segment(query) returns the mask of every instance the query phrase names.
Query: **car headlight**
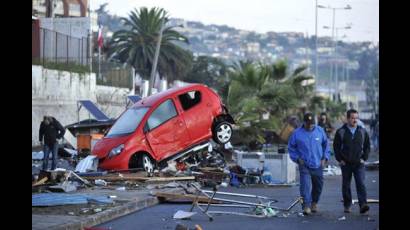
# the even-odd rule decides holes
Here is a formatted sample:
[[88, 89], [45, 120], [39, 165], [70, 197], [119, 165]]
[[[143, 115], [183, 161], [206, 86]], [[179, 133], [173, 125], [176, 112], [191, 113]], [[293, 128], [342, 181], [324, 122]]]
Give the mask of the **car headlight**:
[[112, 149], [109, 154], [109, 158], [110, 158], [117, 155], [121, 153], [124, 148], [124, 144], [122, 144]]

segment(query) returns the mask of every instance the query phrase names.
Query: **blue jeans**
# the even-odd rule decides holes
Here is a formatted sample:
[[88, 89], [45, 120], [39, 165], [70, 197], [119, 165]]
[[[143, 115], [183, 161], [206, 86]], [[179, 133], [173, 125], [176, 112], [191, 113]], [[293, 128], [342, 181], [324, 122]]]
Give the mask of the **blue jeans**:
[[347, 164], [343, 166], [341, 166], [342, 176], [342, 191], [344, 203], [344, 205], [346, 208], [350, 207], [352, 203], [351, 187], [352, 173], [354, 175], [359, 205], [361, 206], [367, 203], [367, 195], [366, 188], [364, 183], [365, 177], [365, 169], [364, 164]]
[[54, 170], [56, 167], [57, 158], [58, 148], [58, 144], [59, 143], [55, 142], [51, 149], [47, 144], [44, 144], [43, 149], [44, 154], [43, 163], [43, 170], [47, 170], [48, 166], [48, 163], [50, 151], [52, 154], [52, 161], [51, 170]]
[[322, 191], [323, 185], [323, 168], [321, 167], [315, 169], [309, 168], [304, 165], [299, 164], [300, 180], [300, 195], [302, 196], [303, 200], [302, 208], [306, 207], [310, 207], [312, 203], [318, 203]]

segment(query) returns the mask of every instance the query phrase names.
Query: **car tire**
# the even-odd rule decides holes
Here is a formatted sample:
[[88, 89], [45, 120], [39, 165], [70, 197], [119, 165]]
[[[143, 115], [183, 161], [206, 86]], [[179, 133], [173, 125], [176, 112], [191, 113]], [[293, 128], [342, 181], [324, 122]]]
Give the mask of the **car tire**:
[[225, 144], [229, 142], [231, 140], [232, 136], [232, 127], [230, 123], [225, 121], [221, 121], [223, 122], [218, 122], [214, 127], [212, 132], [214, 141], [219, 144]]
[[146, 172], [149, 174], [152, 174], [154, 170], [155, 165], [154, 164], [153, 160], [146, 154], [144, 154], [146, 153], [142, 154], [141, 159], [141, 163], [144, 170]]

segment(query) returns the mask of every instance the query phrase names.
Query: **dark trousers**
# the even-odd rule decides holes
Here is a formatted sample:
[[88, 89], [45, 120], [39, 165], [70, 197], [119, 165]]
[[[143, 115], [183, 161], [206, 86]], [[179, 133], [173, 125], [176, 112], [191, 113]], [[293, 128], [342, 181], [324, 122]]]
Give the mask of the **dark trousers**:
[[44, 144], [43, 150], [44, 154], [43, 163], [43, 170], [47, 170], [48, 166], [48, 163], [50, 151], [52, 154], [52, 161], [51, 170], [54, 170], [56, 167], [57, 158], [58, 148], [58, 144], [56, 141], [51, 147], [46, 144]]
[[315, 169], [309, 168], [304, 165], [299, 164], [300, 180], [300, 194], [303, 198], [303, 208], [306, 207], [310, 207], [312, 202], [314, 203], [318, 203], [322, 191], [323, 185], [323, 171], [322, 167], [317, 168]]
[[354, 176], [359, 204], [361, 206], [367, 203], [367, 195], [366, 188], [364, 183], [365, 179], [365, 169], [364, 164], [347, 164], [343, 166], [341, 166], [342, 176], [342, 191], [344, 203], [345, 208], [346, 207], [350, 207], [352, 203], [351, 185], [352, 175]]

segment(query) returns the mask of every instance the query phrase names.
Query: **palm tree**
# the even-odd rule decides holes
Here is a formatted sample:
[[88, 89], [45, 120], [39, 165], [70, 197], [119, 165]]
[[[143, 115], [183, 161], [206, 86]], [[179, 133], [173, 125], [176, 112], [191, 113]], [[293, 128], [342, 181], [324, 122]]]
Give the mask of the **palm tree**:
[[[129, 13], [129, 18], [121, 18], [126, 28], [114, 33], [110, 43], [110, 47], [109, 54], [111, 58], [118, 59], [121, 63], [126, 63], [134, 67], [136, 73], [140, 74], [145, 79], [149, 79], [154, 57], [156, 46], [163, 21], [165, 25], [169, 20], [167, 13], [164, 9], [155, 7], [150, 9], [143, 7], [139, 9], [135, 9]], [[158, 71], [161, 77], [167, 77], [170, 81], [179, 78], [189, 69], [191, 64], [192, 56], [190, 52], [180, 47], [179, 44], [189, 43], [187, 38], [175, 30], [175, 26], [164, 26], [158, 63]]]
[[247, 137], [244, 140], [256, 140], [263, 143], [263, 130], [273, 130], [278, 131], [282, 126], [282, 121], [291, 113], [304, 104], [307, 104], [313, 90], [311, 86], [305, 84], [306, 80], [312, 79], [312, 77], [305, 74], [306, 66], [297, 67], [290, 75], [287, 60], [279, 60], [272, 65], [256, 64], [248, 62], [241, 62], [235, 66], [233, 73], [231, 73], [231, 82], [229, 88], [227, 101], [231, 112], [239, 125], [241, 136]]

